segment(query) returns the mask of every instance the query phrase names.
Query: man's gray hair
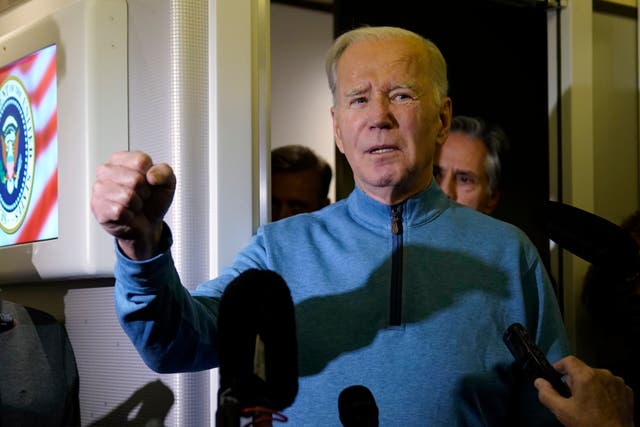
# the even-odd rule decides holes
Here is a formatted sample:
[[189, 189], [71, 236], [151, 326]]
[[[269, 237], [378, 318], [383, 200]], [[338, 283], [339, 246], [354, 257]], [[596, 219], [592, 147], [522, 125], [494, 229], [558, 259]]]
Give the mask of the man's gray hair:
[[318, 197], [323, 198], [327, 197], [333, 173], [331, 167], [326, 160], [313, 151], [312, 149], [306, 146], [295, 144], [278, 147], [272, 150], [271, 155], [271, 174], [306, 171], [311, 170], [317, 173], [321, 180], [321, 193]]
[[434, 89], [435, 101], [439, 105], [443, 98], [447, 96], [448, 92], [447, 67], [445, 59], [439, 49], [433, 42], [414, 32], [402, 28], [385, 26], [364, 26], [345, 32], [336, 39], [327, 54], [325, 64], [325, 68], [330, 89], [333, 96], [334, 104], [336, 97], [336, 86], [337, 82], [336, 71], [337, 62], [348, 46], [355, 42], [365, 40], [382, 40], [400, 38], [410, 38], [417, 41], [423, 45], [429, 66], [428, 72], [433, 84]]
[[493, 125], [489, 125], [483, 120], [479, 118], [466, 116], [455, 116], [452, 120], [450, 133], [459, 132], [470, 138], [482, 141], [487, 150], [487, 156], [485, 162], [485, 170], [489, 182], [488, 195], [492, 195], [496, 190], [500, 189], [502, 182], [502, 161], [506, 153], [509, 149], [509, 142], [505, 133], [500, 127]]

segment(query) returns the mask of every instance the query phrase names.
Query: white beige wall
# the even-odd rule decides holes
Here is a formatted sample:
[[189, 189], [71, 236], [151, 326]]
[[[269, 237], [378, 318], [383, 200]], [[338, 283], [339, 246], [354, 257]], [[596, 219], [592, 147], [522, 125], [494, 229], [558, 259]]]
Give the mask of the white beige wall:
[[[324, 55], [333, 41], [333, 17], [331, 13], [275, 3], [271, 3], [271, 67], [272, 81], [271, 96], [272, 100], [271, 117], [271, 144], [273, 148], [289, 144], [297, 144], [308, 145], [327, 160], [335, 173], [335, 161], [334, 146], [330, 113], [331, 97], [324, 71]], [[335, 178], [330, 186], [330, 198], [335, 202]]]
[[[562, 13], [561, 21], [562, 69], [562, 155], [563, 201], [618, 223], [622, 218], [638, 208], [638, 111], [637, 20], [593, 11], [590, 1], [571, 1]], [[564, 257], [564, 280], [565, 320], [575, 352], [580, 356], [588, 358], [590, 353], [590, 330], [579, 298], [588, 263], [565, 252]]]
[[616, 223], [620, 222], [639, 207], [638, 174], [638, 96], [637, 19], [605, 13], [593, 13], [593, 80], [594, 144], [594, 212]]

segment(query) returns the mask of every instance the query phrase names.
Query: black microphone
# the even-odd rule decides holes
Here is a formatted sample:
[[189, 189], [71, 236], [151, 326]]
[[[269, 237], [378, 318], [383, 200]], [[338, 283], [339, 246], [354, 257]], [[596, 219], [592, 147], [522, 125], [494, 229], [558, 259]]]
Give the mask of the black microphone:
[[[294, 308], [289, 288], [281, 276], [270, 270], [251, 269], [242, 273], [226, 287], [219, 304], [217, 344], [219, 355], [219, 408], [216, 418], [219, 423], [225, 423], [225, 419], [236, 418], [242, 409], [259, 407], [269, 409], [274, 412], [281, 411], [292, 404], [298, 392], [298, 358]], [[216, 425], [240, 425], [236, 422]]]
[[609, 274], [629, 280], [640, 272], [640, 248], [631, 234], [619, 226], [599, 216], [569, 205], [554, 201], [548, 201], [546, 208], [546, 227], [549, 238], [565, 249], [579, 257], [589, 262], [598, 269], [607, 271]]
[[344, 389], [340, 394], [338, 400], [339, 419], [344, 427], [378, 427], [378, 419], [379, 411], [372, 392], [365, 386], [361, 385], [353, 385]]

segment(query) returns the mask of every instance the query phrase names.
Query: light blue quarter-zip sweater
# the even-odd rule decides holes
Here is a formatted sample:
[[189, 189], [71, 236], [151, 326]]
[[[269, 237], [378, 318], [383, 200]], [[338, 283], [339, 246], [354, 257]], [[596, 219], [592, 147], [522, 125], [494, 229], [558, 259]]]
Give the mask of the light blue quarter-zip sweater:
[[370, 388], [379, 408], [380, 426], [534, 426], [555, 425], [555, 417], [539, 403], [531, 383], [518, 381], [513, 359], [501, 338], [504, 331], [514, 321], [525, 325], [552, 362], [568, 354], [568, 342], [554, 292], [535, 247], [518, 228], [450, 201], [434, 182], [427, 190], [394, 207], [378, 203], [356, 188], [348, 198], [313, 213], [296, 216], [262, 226], [234, 262], [217, 277], [190, 292], [180, 284], [169, 250], [148, 261], [134, 262], [119, 254], [116, 267], [116, 309], [122, 326], [149, 367], [159, 372], [177, 372], [201, 370], [218, 366], [215, 339], [218, 301], [226, 285], [241, 272], [251, 268], [274, 270], [282, 276], [290, 288], [295, 307], [300, 372], [299, 391], [293, 404], [284, 410], [291, 426], [340, 426], [337, 403], [340, 391], [356, 383]]

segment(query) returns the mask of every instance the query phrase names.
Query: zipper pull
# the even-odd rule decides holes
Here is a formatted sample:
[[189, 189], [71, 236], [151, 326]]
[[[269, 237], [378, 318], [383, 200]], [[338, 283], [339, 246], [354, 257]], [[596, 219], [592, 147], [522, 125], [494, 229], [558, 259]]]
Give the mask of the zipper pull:
[[391, 230], [394, 235], [402, 234], [403, 231], [402, 226], [402, 211], [401, 206], [397, 205], [392, 207], [392, 225]]

